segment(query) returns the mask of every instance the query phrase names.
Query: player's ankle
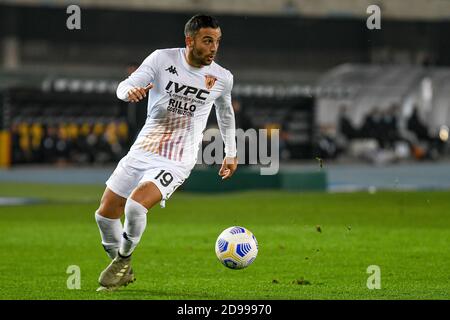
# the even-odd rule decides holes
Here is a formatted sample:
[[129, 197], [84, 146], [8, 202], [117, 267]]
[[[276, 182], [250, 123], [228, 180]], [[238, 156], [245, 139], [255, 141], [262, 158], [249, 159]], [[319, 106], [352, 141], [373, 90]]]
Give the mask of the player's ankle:
[[131, 253], [128, 255], [123, 255], [120, 253], [120, 249], [117, 253], [118, 257], [120, 257], [122, 259], [127, 259], [131, 257], [132, 253]]

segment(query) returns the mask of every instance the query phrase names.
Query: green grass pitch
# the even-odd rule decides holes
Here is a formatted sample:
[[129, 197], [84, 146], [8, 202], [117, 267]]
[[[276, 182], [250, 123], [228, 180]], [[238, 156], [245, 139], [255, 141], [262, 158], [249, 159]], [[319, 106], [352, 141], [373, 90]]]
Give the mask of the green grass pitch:
[[[224, 194], [195, 194], [177, 191], [168, 202], [165, 209], [155, 208], [149, 213], [147, 229], [133, 257], [133, 266], [137, 278], [137, 282], [115, 292], [96, 292], [98, 275], [109, 262], [101, 246], [99, 233], [93, 217], [104, 186], [37, 185], [1, 183], [0, 196], [22, 196], [46, 199], [44, 203], [31, 205], [0, 207], [0, 299], [450, 299], [450, 192], [379, 192], [375, 194], [361, 193], [289, 193], [277, 191], [228, 193]], [[253, 265], [244, 270], [229, 270], [219, 263], [214, 252], [215, 240], [222, 230], [233, 225], [245, 226], [254, 233], [259, 242], [259, 254]], [[67, 289], [67, 267], [75, 264], [81, 269], [81, 290]], [[368, 290], [367, 285], [369, 265], [380, 266], [381, 289]]]

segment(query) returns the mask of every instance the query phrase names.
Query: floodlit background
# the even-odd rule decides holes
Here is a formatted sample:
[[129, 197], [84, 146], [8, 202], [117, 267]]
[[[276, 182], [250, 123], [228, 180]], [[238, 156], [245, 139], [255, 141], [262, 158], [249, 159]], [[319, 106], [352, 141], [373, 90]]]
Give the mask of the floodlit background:
[[[29, 258], [40, 254], [27, 244], [37, 242], [42, 250], [69, 248], [60, 259], [51, 260], [56, 278], [40, 296], [36, 278], [27, 294], [12, 286], [1, 298], [98, 298], [90, 292], [105, 261], [93, 216], [106, 180], [132, 143], [146, 119], [146, 101], [132, 105], [116, 99], [116, 85], [127, 76], [155, 49], [184, 46], [183, 24], [195, 13], [208, 13], [217, 16], [223, 34], [217, 62], [234, 73], [233, 103], [238, 128], [268, 130], [279, 129], [279, 150], [280, 172], [273, 176], [260, 176], [261, 164], [242, 164], [233, 179], [224, 183], [217, 176], [218, 165], [197, 164], [189, 179], [168, 203], [167, 211], [159, 211], [140, 252], [159, 256], [177, 280], [176, 265], [186, 252], [195, 252], [202, 261], [210, 257], [210, 249], [221, 230], [233, 224], [246, 224], [266, 246], [252, 267], [235, 276], [250, 286], [248, 291], [221, 291], [220, 283], [231, 277], [214, 261], [203, 270], [204, 282], [185, 272], [186, 282], [174, 282], [173, 288], [161, 283], [156, 291], [143, 280], [149, 298], [189, 298], [191, 288], [195, 298], [374, 298], [365, 286], [367, 266], [379, 263], [389, 279], [386, 290], [376, 298], [448, 298], [448, 281], [444, 269], [450, 262], [448, 251], [450, 167], [449, 137], [450, 115], [450, 0], [341, 0], [151, 0], [79, 0], [0, 0], [0, 224], [17, 251], [17, 260], [23, 261], [22, 274], [36, 273]], [[74, 262], [86, 270], [87, 293], [70, 296], [65, 286], [65, 268]], [[65, 12], [73, 3], [81, 9], [80, 29], [69, 30], [66, 24], [74, 11]], [[181, 236], [167, 256], [159, 249], [170, 241], [161, 232]], [[218, 131], [214, 110], [208, 122], [207, 130]], [[371, 4], [380, 8], [380, 29], [370, 29], [378, 20]], [[76, 239], [57, 236], [66, 234], [74, 226]], [[255, 278], [250, 271], [259, 265], [261, 278]], [[88, 250], [95, 259], [83, 260], [83, 250]], [[254, 281], [263, 281], [263, 290], [253, 288]], [[15, 262], [5, 255], [5, 268]], [[134, 298], [142, 297], [138, 283]], [[11, 281], [3, 271], [0, 281]], [[268, 259], [269, 253], [279, 258], [278, 262]], [[204, 233], [195, 226], [207, 224]], [[433, 267], [433, 275], [423, 275]]]
[[[233, 72], [235, 78], [234, 95], [238, 128], [280, 129], [280, 157], [282, 165], [317, 164], [317, 157], [330, 164], [325, 189], [370, 187], [370, 179], [374, 186], [389, 187], [394, 181], [379, 181], [380, 175], [392, 179], [392, 171], [381, 169], [393, 166], [401, 172], [407, 168], [408, 176], [399, 173], [399, 187], [448, 187], [448, 170], [438, 169], [439, 175], [434, 172], [435, 163], [444, 163], [448, 155], [448, 140], [450, 121], [450, 22], [450, 3], [441, 0], [425, 1], [376, 1], [381, 14], [380, 29], [369, 29], [366, 25], [375, 23], [370, 1], [311, 1], [126, 1], [77, 1], [81, 10], [80, 29], [69, 30], [65, 25], [74, 11], [65, 12], [72, 2], [62, 1], [1, 1], [1, 64], [0, 75], [1, 97], [1, 163], [3, 167], [21, 168], [36, 164], [70, 167], [81, 166], [92, 168], [116, 163], [125, 153], [145, 120], [146, 103], [128, 105], [116, 99], [114, 92], [118, 83], [138, 66], [149, 53], [159, 48], [184, 46], [183, 25], [196, 12], [207, 12], [218, 16], [224, 35], [218, 62]], [[367, 166], [356, 176], [348, 177], [346, 164], [375, 165], [378, 169]], [[213, 112], [207, 128], [216, 130]], [[420, 162], [425, 171], [412, 169]], [[335, 170], [334, 164], [341, 164], [340, 170]], [[8, 173], [0, 172], [0, 179]]]

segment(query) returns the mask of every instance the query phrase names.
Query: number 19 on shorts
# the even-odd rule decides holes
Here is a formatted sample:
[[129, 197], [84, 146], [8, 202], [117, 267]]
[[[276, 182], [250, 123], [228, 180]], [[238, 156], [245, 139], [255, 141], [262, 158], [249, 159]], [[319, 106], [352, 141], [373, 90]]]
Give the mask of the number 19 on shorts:
[[173, 177], [171, 173], [169, 172], [164, 171], [166, 170], [161, 170], [157, 176], [156, 175], [155, 179], [159, 179], [160, 183], [165, 187], [166, 187], [173, 181]]

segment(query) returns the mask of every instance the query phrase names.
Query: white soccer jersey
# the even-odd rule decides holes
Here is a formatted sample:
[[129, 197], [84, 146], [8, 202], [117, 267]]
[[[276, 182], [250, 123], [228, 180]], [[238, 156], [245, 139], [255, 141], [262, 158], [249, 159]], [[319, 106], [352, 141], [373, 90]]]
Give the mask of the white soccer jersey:
[[128, 153], [132, 156], [145, 161], [149, 153], [158, 154], [168, 159], [179, 162], [186, 167], [193, 167], [196, 161], [198, 150], [201, 143], [209, 114], [214, 103], [216, 107], [216, 114], [220, 131], [225, 144], [225, 156], [230, 157], [236, 157], [235, 126], [234, 113], [231, 102], [231, 92], [233, 84], [233, 75], [227, 70], [214, 62], [210, 65], [197, 68], [189, 65], [186, 60], [184, 48], [156, 50], [148, 56], [135, 72], [119, 84], [117, 91], [118, 98], [127, 102], [127, 92], [134, 87], [144, 87], [151, 83], [153, 87], [148, 94], [148, 108], [146, 122]]

